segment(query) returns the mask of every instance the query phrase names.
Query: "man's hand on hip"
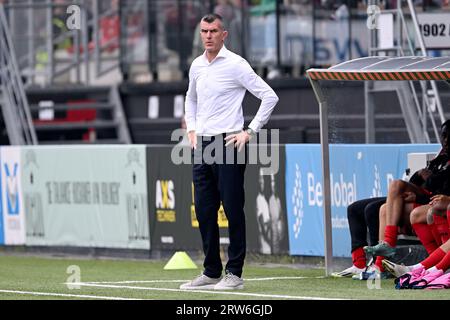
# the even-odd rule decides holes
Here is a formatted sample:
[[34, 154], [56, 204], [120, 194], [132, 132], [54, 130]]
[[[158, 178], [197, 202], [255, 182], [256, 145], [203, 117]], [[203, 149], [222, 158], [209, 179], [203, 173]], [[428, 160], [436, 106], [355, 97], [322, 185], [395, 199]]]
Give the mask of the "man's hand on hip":
[[193, 129], [193, 131], [189, 131], [188, 134], [188, 139], [190, 143], [191, 148], [196, 149], [197, 147], [197, 138], [196, 133]]
[[225, 145], [226, 146], [228, 146], [234, 143], [235, 148], [238, 148], [239, 153], [250, 139], [250, 135], [245, 131], [242, 131], [236, 134], [232, 134], [225, 137], [225, 141], [227, 141]]

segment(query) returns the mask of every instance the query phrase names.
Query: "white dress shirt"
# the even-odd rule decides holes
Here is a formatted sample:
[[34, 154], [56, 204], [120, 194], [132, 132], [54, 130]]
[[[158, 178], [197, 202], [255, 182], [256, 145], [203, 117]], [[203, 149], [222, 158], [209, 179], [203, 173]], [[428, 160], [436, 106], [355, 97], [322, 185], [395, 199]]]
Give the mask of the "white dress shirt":
[[223, 133], [241, 131], [244, 125], [242, 105], [246, 90], [262, 100], [258, 111], [248, 127], [257, 132], [266, 124], [279, 98], [269, 85], [256, 74], [245, 59], [227, 49], [224, 45], [215, 59], [209, 62], [206, 56], [206, 51], [192, 62], [189, 74], [189, 85], [185, 102], [185, 119], [188, 132], [194, 130], [199, 135], [211, 136]]

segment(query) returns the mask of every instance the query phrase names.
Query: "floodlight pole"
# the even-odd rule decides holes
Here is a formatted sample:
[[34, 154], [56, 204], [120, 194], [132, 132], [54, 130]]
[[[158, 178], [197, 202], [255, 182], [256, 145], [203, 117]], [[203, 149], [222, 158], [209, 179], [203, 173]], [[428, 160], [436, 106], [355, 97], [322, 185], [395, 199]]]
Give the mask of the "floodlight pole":
[[318, 81], [310, 79], [311, 84], [319, 104], [320, 120], [320, 138], [322, 154], [323, 196], [324, 195], [323, 207], [324, 211], [324, 220], [325, 250], [324, 254], [325, 258], [325, 266], [326, 276], [329, 276], [333, 270], [332, 238], [331, 200], [330, 168], [329, 155], [328, 128], [328, 104]]

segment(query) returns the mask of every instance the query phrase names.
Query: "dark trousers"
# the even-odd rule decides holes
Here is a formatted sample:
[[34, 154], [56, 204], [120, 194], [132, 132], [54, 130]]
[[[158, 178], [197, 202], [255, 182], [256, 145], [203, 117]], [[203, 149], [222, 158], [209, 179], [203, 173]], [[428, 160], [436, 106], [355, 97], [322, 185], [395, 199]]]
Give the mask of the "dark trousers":
[[[193, 171], [194, 195], [195, 210], [200, 230], [205, 257], [204, 264], [204, 274], [209, 277], [216, 278], [221, 276], [223, 268], [220, 256], [220, 251], [218, 217], [218, 211], [222, 203], [228, 222], [229, 243], [228, 250], [228, 261], [224, 269], [241, 278], [246, 252], [246, 230], [244, 208], [245, 195], [244, 190], [244, 174], [246, 166], [245, 161], [241, 164], [237, 163], [237, 151], [233, 161], [225, 162], [226, 152], [230, 150], [234, 153], [233, 146], [224, 147], [223, 136], [215, 136], [208, 140], [199, 141], [197, 150], [193, 152], [194, 158]], [[223, 163], [216, 163], [206, 162], [200, 153], [213, 143], [218, 143], [222, 147], [223, 155], [218, 155], [217, 160], [221, 158]]]
[[[356, 201], [347, 207], [347, 214], [351, 237], [352, 252], [356, 249], [368, 245], [367, 240], [368, 239], [371, 246], [378, 244], [379, 233], [379, 209], [386, 201], [386, 197], [379, 197], [377, 198], [369, 198]], [[369, 236], [366, 234], [369, 233]]]

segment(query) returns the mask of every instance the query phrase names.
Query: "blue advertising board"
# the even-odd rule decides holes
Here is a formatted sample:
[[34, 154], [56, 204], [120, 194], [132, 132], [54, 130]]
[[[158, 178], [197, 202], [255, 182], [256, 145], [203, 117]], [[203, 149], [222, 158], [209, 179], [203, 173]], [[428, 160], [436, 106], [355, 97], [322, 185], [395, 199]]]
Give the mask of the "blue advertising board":
[[[330, 171], [333, 255], [337, 257], [351, 257], [351, 245], [349, 227], [347, 217], [347, 207], [356, 200], [387, 195], [388, 184], [394, 179], [405, 178], [405, 170], [407, 166], [407, 154], [414, 152], [438, 152], [440, 148], [439, 144], [416, 145], [410, 144], [382, 145], [354, 144], [348, 145], [339, 144], [330, 146]], [[288, 214], [289, 246], [291, 255], [324, 256], [323, 198], [322, 161], [320, 144], [312, 144], [294, 145], [286, 145], [286, 206]]]

